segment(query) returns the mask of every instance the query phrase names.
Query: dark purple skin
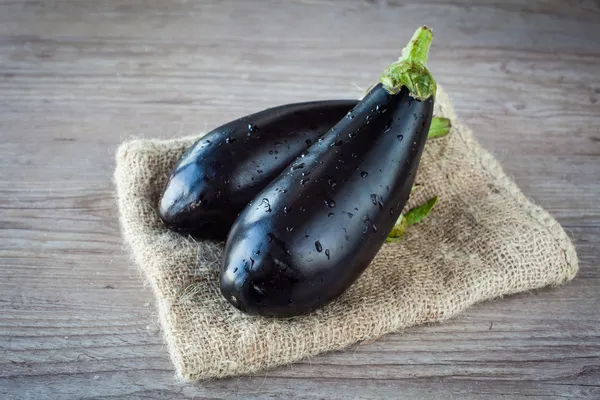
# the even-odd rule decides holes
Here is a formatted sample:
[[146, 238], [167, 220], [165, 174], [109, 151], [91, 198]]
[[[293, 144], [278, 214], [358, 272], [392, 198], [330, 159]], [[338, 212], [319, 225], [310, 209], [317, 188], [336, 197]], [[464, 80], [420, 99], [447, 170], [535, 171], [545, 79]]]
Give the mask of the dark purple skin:
[[331, 100], [291, 104], [271, 108], [233, 121], [219, 127], [202, 137], [181, 157], [170, 176], [160, 200], [159, 211], [161, 218], [168, 227], [174, 230], [198, 236], [224, 240], [238, 215], [255, 196], [275, 178], [297, 157], [324, 134], [357, 104], [357, 100]]
[[423, 101], [414, 100], [406, 88], [392, 96], [379, 84], [344, 118], [263, 190], [239, 216], [229, 234], [221, 268], [221, 292], [232, 305], [246, 313], [267, 316], [288, 317], [310, 312], [337, 298], [355, 281], [370, 263], [384, 242], [408, 200], [433, 115], [433, 97]]

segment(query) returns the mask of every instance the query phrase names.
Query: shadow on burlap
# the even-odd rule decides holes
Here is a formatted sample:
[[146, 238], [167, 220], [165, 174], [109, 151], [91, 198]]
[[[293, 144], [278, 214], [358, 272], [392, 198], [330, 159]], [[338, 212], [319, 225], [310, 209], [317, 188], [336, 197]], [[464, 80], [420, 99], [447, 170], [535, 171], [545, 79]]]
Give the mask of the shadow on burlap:
[[545, 211], [528, 200], [502, 170], [497, 161], [475, 141], [471, 132], [457, 120], [447, 95], [439, 88], [435, 115], [449, 117], [454, 124], [449, 136], [427, 142], [417, 179], [422, 185], [412, 194], [408, 207], [419, 205], [434, 195], [439, 195], [439, 203], [422, 223], [411, 227], [401, 242], [384, 245], [375, 259], [359, 279], [341, 298], [312, 314], [285, 320], [248, 316], [232, 308], [219, 292], [218, 273], [222, 244], [195, 240], [169, 231], [162, 224], [156, 211], [162, 187], [176, 161], [197, 137], [168, 140], [137, 140], [124, 143], [118, 148], [115, 177], [123, 236], [137, 265], [154, 291], [161, 327], [178, 375], [187, 381], [245, 374], [292, 362], [327, 351], [338, 350], [360, 341], [373, 340], [385, 334], [420, 324], [448, 319], [476, 303], [514, 293], [563, 284], [575, 276], [578, 266], [575, 249], [562, 227]]

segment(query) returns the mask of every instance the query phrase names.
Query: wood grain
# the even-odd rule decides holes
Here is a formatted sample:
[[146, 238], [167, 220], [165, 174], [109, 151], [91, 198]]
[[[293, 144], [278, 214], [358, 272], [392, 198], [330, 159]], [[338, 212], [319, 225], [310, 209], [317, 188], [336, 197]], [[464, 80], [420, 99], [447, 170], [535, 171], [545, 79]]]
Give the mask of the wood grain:
[[[18, 1], [0, 0], [0, 397], [4, 399], [199, 398], [223, 399], [310, 398], [345, 399], [390, 398], [490, 399], [505, 398], [600, 398], [600, 29], [600, 5], [597, 1], [437, 0], [407, 1], [257, 1], [150, 2]], [[577, 244], [582, 270], [568, 286], [518, 295], [480, 305], [446, 324], [419, 327], [341, 352], [329, 354], [253, 376], [186, 385], [176, 381], [154, 318], [153, 300], [122, 247], [111, 180], [116, 146], [131, 136], [170, 138], [205, 130], [242, 115], [285, 102], [355, 96], [378, 77], [419, 23], [432, 26], [436, 34], [429, 66], [453, 99], [458, 114], [475, 132], [479, 140], [496, 155], [528, 196], [551, 212], [570, 231]]]

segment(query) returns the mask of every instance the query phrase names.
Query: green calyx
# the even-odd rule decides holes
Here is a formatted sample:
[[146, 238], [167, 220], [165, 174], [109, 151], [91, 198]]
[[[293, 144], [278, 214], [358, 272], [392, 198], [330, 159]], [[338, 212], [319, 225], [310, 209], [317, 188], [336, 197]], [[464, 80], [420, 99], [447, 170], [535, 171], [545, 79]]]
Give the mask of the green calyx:
[[451, 127], [451, 123], [450, 119], [442, 117], [433, 117], [431, 123], [430, 128], [428, 132], [428, 139], [433, 139], [442, 137], [447, 135], [450, 131]]
[[403, 216], [409, 226], [416, 224], [422, 221], [430, 212], [438, 201], [438, 197], [434, 196], [425, 203], [410, 210]]
[[400, 240], [409, 226], [417, 224], [427, 217], [437, 202], [439, 197], [434, 196], [425, 203], [409, 210], [405, 215], [401, 215], [394, 226], [386, 239], [386, 243], [393, 243]]
[[432, 75], [425, 65], [428, 53], [433, 37], [432, 31], [428, 28], [424, 26], [417, 29], [408, 45], [403, 50], [400, 59], [386, 68], [381, 76], [380, 81], [386, 90], [391, 94], [396, 94], [400, 92], [403, 86], [407, 87], [411, 95], [418, 100], [424, 100], [436, 94], [436, 83]]

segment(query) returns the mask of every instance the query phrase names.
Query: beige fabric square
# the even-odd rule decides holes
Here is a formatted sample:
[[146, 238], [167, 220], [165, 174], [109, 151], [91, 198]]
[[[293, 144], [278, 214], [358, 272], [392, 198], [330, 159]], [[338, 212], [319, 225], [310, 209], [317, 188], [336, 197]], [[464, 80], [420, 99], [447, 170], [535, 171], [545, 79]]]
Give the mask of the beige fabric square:
[[476, 142], [471, 132], [458, 121], [446, 94], [438, 88], [436, 115], [450, 118], [454, 124], [449, 136], [427, 142], [417, 179], [421, 185], [411, 196], [409, 207], [420, 204], [434, 195], [440, 196], [438, 204], [423, 222], [411, 227], [401, 242], [385, 245], [363, 275], [341, 298], [312, 314], [290, 319], [271, 319], [245, 315], [231, 307], [219, 292], [218, 275], [222, 244], [196, 240], [168, 231], [159, 220], [157, 205], [162, 187], [176, 161], [197, 137], [168, 140], [137, 140], [123, 143], [117, 151], [115, 177], [123, 236], [137, 265], [147, 280], [155, 295], [161, 327], [178, 375], [187, 381], [246, 374], [289, 363], [324, 352], [342, 349], [360, 341], [373, 340], [385, 334], [420, 324], [451, 318], [475, 303], [513, 293], [562, 284], [573, 278], [578, 268], [577, 256], [573, 245], [563, 229], [548, 213], [528, 200], [504, 172], [496, 160]]

